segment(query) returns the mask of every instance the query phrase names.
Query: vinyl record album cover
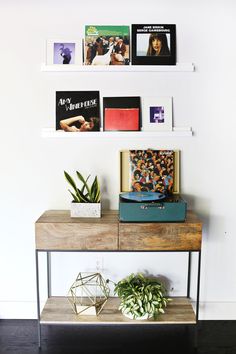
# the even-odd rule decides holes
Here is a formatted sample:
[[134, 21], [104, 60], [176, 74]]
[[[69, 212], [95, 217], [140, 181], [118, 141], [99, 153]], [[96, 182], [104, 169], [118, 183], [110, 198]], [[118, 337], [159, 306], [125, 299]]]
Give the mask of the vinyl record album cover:
[[105, 108], [105, 121], [104, 130], [109, 131], [109, 130], [114, 131], [116, 130], [121, 131], [132, 131], [139, 130], [140, 126], [139, 125], [139, 109], [137, 108]]
[[96, 131], [100, 131], [100, 112], [99, 91], [56, 91], [56, 130], [63, 130], [67, 132], [75, 132]]
[[132, 24], [132, 65], [176, 65], [176, 25], [172, 24]]
[[140, 108], [141, 104], [140, 101], [140, 97], [131, 97], [125, 96], [127, 97], [103, 97], [103, 125], [104, 131], [140, 131]]
[[110, 25], [86, 25], [85, 28], [84, 51], [84, 65], [129, 65], [130, 61], [130, 26]]
[[157, 192], [169, 195], [173, 193], [179, 193], [179, 150], [162, 150], [148, 149], [146, 150], [125, 150], [120, 152], [121, 188], [120, 187], [121, 192]]

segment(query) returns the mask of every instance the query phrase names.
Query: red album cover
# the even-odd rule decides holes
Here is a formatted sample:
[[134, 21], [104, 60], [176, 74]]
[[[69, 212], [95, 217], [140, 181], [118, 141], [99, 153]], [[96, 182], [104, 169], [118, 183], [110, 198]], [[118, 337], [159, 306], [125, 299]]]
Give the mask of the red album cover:
[[139, 131], [140, 129], [139, 118], [139, 108], [105, 108], [104, 126], [104, 130], [113, 131]]

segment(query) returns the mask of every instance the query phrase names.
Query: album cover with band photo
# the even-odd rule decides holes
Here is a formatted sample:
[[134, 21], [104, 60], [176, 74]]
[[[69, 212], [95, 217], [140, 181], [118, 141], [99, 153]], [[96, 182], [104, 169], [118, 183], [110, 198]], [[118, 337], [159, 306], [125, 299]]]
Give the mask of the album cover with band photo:
[[108, 25], [85, 25], [85, 31], [83, 61], [84, 65], [129, 65], [130, 61], [130, 26]]

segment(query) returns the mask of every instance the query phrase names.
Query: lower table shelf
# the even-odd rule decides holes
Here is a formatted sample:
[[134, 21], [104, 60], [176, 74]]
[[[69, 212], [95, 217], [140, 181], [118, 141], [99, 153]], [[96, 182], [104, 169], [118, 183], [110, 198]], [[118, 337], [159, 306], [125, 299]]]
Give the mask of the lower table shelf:
[[135, 324], [139, 323], [144, 324], [196, 324], [196, 317], [189, 299], [185, 297], [174, 297], [165, 310], [165, 314], [160, 314], [157, 320], [150, 319], [148, 320], [131, 320], [122, 315], [118, 308], [120, 299], [116, 297], [109, 298], [102, 311], [98, 316], [83, 316], [74, 314], [72, 309], [66, 297], [49, 297], [43, 309], [40, 319], [40, 324]]
[[[41, 325], [58, 325], [62, 324], [75, 325], [147, 325], [198, 325], [200, 283], [201, 248], [202, 234], [202, 223], [192, 211], [187, 211], [186, 221], [179, 223], [123, 223], [119, 222], [118, 211], [104, 210], [101, 218], [70, 218], [69, 211], [55, 210], [49, 210], [42, 214], [35, 224], [36, 252], [36, 276], [37, 298], [38, 330], [38, 343], [41, 348]], [[181, 252], [188, 253], [186, 296], [180, 297], [174, 297], [165, 310], [165, 314], [160, 314], [156, 320], [152, 319], [144, 321], [139, 320], [129, 320], [118, 310], [119, 304], [119, 298], [109, 298], [101, 313], [97, 316], [75, 315], [67, 298], [51, 296], [51, 253], [56, 252], [95, 252]], [[40, 305], [39, 252], [47, 253], [47, 287], [48, 299], [42, 311]], [[196, 284], [196, 309], [194, 310], [190, 301], [192, 252], [198, 254], [197, 261]]]

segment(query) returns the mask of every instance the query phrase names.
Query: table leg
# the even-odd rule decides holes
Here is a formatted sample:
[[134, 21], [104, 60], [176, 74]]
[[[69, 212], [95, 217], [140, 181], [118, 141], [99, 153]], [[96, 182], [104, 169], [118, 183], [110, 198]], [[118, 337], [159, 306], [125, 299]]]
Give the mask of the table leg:
[[199, 303], [200, 287], [200, 278], [201, 262], [201, 251], [198, 251], [198, 266], [197, 283], [197, 291], [196, 308], [196, 319], [198, 322], [199, 312]]
[[188, 252], [188, 267], [187, 282], [187, 297], [190, 298], [190, 293], [191, 277], [191, 259], [192, 253], [190, 252]]
[[48, 298], [51, 297], [51, 252], [48, 251], [47, 254], [47, 284], [48, 294]]
[[38, 252], [36, 249], [36, 255], [35, 253], [36, 259], [36, 281], [37, 299], [37, 309], [38, 327], [38, 343], [39, 349], [41, 346], [41, 333], [40, 316], [40, 301], [39, 284], [39, 275], [38, 258]]

